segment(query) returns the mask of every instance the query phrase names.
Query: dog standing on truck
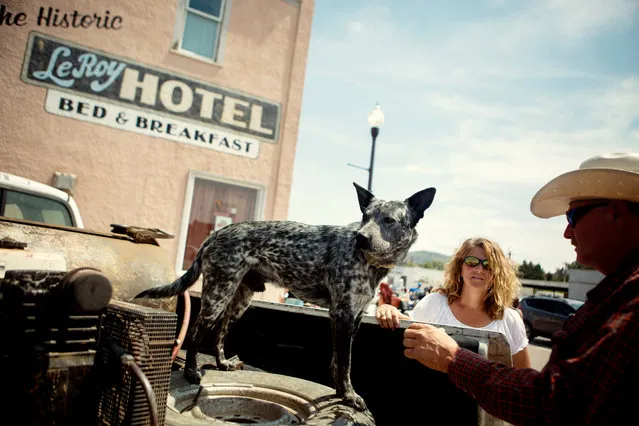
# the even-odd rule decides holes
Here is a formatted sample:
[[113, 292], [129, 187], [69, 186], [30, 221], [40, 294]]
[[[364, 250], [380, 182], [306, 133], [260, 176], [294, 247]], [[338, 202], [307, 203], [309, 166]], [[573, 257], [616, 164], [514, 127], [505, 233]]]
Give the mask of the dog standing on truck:
[[204, 241], [193, 263], [186, 273], [171, 284], [150, 289], [139, 294], [135, 298], [162, 298], [182, 294], [203, 274], [201, 310], [189, 333], [191, 344], [187, 352], [184, 375], [192, 383], [199, 383], [202, 377], [197, 367], [197, 352], [207, 330], [212, 329], [215, 337], [214, 353], [219, 370], [231, 370], [235, 368], [233, 363], [224, 358], [224, 340], [230, 324], [239, 319], [249, 305], [254, 293], [264, 291], [266, 282], [289, 288], [298, 298], [329, 309], [333, 335], [332, 374], [337, 395], [348, 405], [361, 409], [367, 408], [364, 401], [353, 389], [350, 376], [352, 342], [360, 323], [364, 309], [372, 299], [377, 285], [395, 264], [404, 259], [417, 237], [415, 227], [433, 201], [436, 190], [431, 188], [420, 191], [403, 201], [385, 201], [376, 199], [372, 193], [354, 183], [363, 217], [361, 221], [345, 226], [311, 225], [287, 221], [241, 222], [227, 226], [215, 232]]

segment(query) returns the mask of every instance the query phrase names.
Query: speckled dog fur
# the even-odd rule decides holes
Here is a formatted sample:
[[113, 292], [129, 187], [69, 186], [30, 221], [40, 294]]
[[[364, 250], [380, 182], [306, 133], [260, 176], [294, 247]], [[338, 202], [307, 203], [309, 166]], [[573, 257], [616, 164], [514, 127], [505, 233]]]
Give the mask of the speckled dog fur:
[[300, 299], [329, 309], [333, 333], [332, 375], [337, 393], [347, 404], [360, 409], [366, 408], [363, 399], [355, 393], [350, 380], [351, 352], [352, 341], [359, 326], [364, 309], [373, 298], [376, 287], [392, 266], [402, 260], [417, 237], [416, 225], [432, 202], [436, 191], [430, 188], [418, 192], [404, 201], [385, 201], [376, 199], [373, 194], [354, 183], [363, 217], [361, 221], [347, 226], [318, 226], [286, 221], [241, 222], [227, 226], [214, 233], [205, 240], [189, 270], [173, 283], [144, 291], [135, 297], [162, 298], [181, 294], [196, 281], [201, 273], [203, 277], [201, 311], [189, 334], [192, 344], [187, 352], [185, 377], [193, 383], [199, 383], [202, 377], [197, 367], [197, 350], [207, 330], [213, 329], [215, 338], [214, 354], [219, 368], [223, 370], [233, 369], [235, 365], [225, 359], [223, 345], [229, 326], [244, 313], [254, 293], [265, 290], [265, 282], [288, 288]]

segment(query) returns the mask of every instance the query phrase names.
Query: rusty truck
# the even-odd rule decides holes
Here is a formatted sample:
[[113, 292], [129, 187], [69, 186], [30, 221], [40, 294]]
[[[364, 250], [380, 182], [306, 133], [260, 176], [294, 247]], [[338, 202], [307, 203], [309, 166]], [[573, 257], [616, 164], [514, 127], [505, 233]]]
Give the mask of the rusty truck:
[[[2, 419], [19, 418], [12, 424], [204, 425], [227, 424], [403, 425], [444, 421], [462, 425], [496, 425], [505, 424], [482, 410], [471, 397], [452, 386], [444, 375], [403, 357], [402, 332], [410, 321], [403, 321], [400, 329], [392, 331], [379, 328], [373, 317], [365, 315], [353, 345], [352, 381], [357, 392], [366, 400], [369, 410], [361, 412], [342, 404], [333, 391], [330, 370], [332, 339], [327, 309], [255, 301], [227, 335], [226, 354], [235, 358], [240, 369], [232, 372], [216, 370], [215, 360], [204, 348], [198, 361], [206, 373], [200, 386], [185, 381], [180, 370], [188, 344], [184, 334], [198, 313], [200, 298], [196, 291], [168, 300], [131, 300], [139, 291], [175, 280], [176, 273], [160, 240], [172, 237], [162, 230], [115, 224], [105, 231], [83, 229], [79, 210], [65, 207], [71, 219], [64, 223], [47, 223], [46, 217], [62, 217], [36, 210], [64, 200], [44, 191], [4, 187], [0, 220], [0, 329], [2, 333]], [[511, 365], [509, 346], [502, 334], [454, 327], [444, 327], [461, 345], [489, 359]], [[11, 201], [29, 201], [22, 218], [20, 204]], [[26, 196], [8, 197], [10, 190]], [[48, 198], [38, 204], [37, 197]]]

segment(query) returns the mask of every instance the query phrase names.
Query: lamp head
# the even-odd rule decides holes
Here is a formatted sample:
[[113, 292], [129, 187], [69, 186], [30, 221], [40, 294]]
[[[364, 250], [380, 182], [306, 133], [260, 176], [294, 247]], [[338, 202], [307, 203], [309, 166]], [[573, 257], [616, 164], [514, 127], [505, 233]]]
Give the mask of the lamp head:
[[374, 109], [369, 113], [368, 118], [369, 125], [373, 128], [379, 128], [384, 122], [384, 115], [380, 108], [379, 104], [377, 103]]

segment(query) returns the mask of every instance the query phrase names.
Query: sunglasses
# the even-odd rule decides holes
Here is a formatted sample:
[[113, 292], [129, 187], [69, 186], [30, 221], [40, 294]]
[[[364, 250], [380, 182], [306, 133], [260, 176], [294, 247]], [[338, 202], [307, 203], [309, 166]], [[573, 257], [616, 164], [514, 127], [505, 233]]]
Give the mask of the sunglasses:
[[468, 256], [464, 258], [463, 263], [468, 266], [472, 268], [476, 267], [476, 266], [481, 264], [481, 265], [484, 270], [490, 270], [490, 264], [488, 259], [480, 259], [474, 256]]
[[569, 225], [574, 228], [580, 218], [584, 216], [593, 209], [607, 205], [610, 202], [601, 202], [603, 203], [598, 203], [576, 207], [568, 210], [566, 213], [566, 217]]

